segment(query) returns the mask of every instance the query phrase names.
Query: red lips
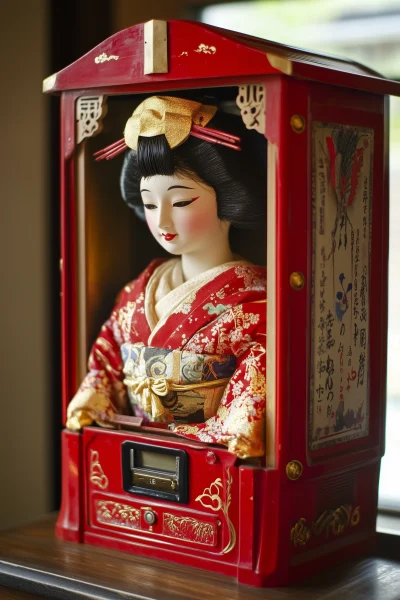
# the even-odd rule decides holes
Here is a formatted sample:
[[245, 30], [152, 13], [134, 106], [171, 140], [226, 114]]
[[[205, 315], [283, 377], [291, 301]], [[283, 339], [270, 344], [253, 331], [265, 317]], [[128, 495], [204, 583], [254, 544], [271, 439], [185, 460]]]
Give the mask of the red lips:
[[178, 235], [176, 234], [172, 234], [168, 233], [166, 234], [162, 233], [162, 235], [166, 241], [171, 241]]

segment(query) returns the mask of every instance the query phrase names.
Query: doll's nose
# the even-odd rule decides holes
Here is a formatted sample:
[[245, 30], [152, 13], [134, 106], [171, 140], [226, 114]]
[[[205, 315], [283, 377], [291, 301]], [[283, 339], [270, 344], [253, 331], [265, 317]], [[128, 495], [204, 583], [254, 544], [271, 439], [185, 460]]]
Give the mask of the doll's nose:
[[172, 226], [172, 221], [170, 209], [166, 207], [161, 206], [158, 217], [158, 225], [159, 229], [163, 230], [167, 230], [171, 228]]

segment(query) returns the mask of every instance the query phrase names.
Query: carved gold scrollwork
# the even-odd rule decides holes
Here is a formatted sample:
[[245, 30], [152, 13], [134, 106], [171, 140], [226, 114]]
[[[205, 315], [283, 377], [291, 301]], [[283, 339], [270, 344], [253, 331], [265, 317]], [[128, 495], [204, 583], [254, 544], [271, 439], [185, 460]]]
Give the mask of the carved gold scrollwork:
[[239, 86], [236, 102], [240, 110], [243, 121], [247, 129], [254, 129], [264, 135], [265, 131], [265, 90], [263, 84], [252, 84], [250, 85]]
[[209, 487], [204, 489], [203, 493], [196, 498], [203, 506], [210, 509], [215, 512], [222, 511], [229, 529], [229, 539], [227, 544], [222, 551], [222, 554], [226, 554], [234, 548], [236, 543], [236, 531], [229, 517], [229, 509], [231, 502], [231, 492], [232, 478], [229, 467], [227, 470], [225, 496], [225, 501], [223, 501], [220, 495], [223, 489], [223, 485], [221, 478], [217, 478]]
[[83, 141], [83, 139], [94, 136], [101, 132], [102, 128], [102, 119], [105, 115], [107, 111], [107, 104], [103, 95], [97, 95], [99, 96], [82, 97], [78, 98], [76, 108], [77, 134], [77, 144]]
[[99, 55], [100, 56], [95, 57], [94, 62], [97, 64], [101, 64], [105, 62], [108, 62], [112, 60], [118, 60], [119, 58], [119, 56], [115, 55], [108, 55], [104, 52]]
[[291, 531], [291, 539], [296, 546], [305, 545], [309, 540], [311, 536], [311, 531], [309, 526], [307, 526], [305, 518], [301, 518], [294, 526]]
[[118, 527], [122, 527], [132, 529], [136, 529], [140, 528], [140, 511], [128, 505], [121, 503], [117, 503], [112, 501], [96, 500], [95, 503], [96, 513], [97, 519], [100, 523], [111, 524]]
[[98, 487], [103, 490], [107, 489], [109, 481], [103, 470], [99, 461], [99, 453], [95, 450], [90, 450], [90, 475], [89, 477], [92, 484]]
[[215, 541], [215, 530], [212, 524], [197, 520], [191, 517], [186, 517], [176, 516], [166, 512], [163, 517], [163, 533], [170, 536], [205, 545], [214, 545]]
[[348, 505], [342, 505], [338, 508], [333, 510], [326, 510], [314, 521], [309, 526], [304, 518], [300, 518], [298, 522], [292, 527], [290, 536], [292, 541], [295, 546], [304, 546], [310, 540], [311, 536], [319, 537], [324, 531], [327, 538], [331, 532], [335, 536], [342, 534], [346, 528], [357, 526], [360, 521], [360, 506], [353, 508]]

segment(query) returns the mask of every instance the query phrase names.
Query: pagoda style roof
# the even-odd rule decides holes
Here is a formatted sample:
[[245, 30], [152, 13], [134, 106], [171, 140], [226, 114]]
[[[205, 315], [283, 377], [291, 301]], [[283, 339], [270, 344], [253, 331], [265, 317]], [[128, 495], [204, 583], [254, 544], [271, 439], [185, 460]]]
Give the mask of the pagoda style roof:
[[400, 95], [400, 83], [385, 78], [376, 72], [356, 62], [333, 56], [311, 52], [196, 22], [171, 20], [167, 21], [151, 21], [133, 26], [113, 35], [73, 63], [44, 80], [43, 87], [45, 93], [58, 93], [70, 90], [80, 90], [110, 93], [128, 93], [134, 91], [181, 88], [187, 86], [203, 87], [232, 84], [236, 80], [256, 82], [270, 75], [283, 74], [288, 76], [382, 94]]

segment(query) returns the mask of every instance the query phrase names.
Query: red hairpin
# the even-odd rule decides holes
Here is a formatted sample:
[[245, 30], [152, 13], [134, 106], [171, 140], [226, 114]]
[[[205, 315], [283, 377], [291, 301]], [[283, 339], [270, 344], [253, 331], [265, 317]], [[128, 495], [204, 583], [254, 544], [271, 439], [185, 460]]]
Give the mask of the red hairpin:
[[[214, 144], [220, 144], [235, 150], [241, 150], [240, 143], [240, 137], [229, 134], [216, 129], [196, 125], [192, 125], [190, 135]], [[126, 150], [128, 147], [125, 142], [124, 137], [110, 145], [98, 151], [93, 155], [96, 161], [104, 160], [109, 160], [117, 156]]]

